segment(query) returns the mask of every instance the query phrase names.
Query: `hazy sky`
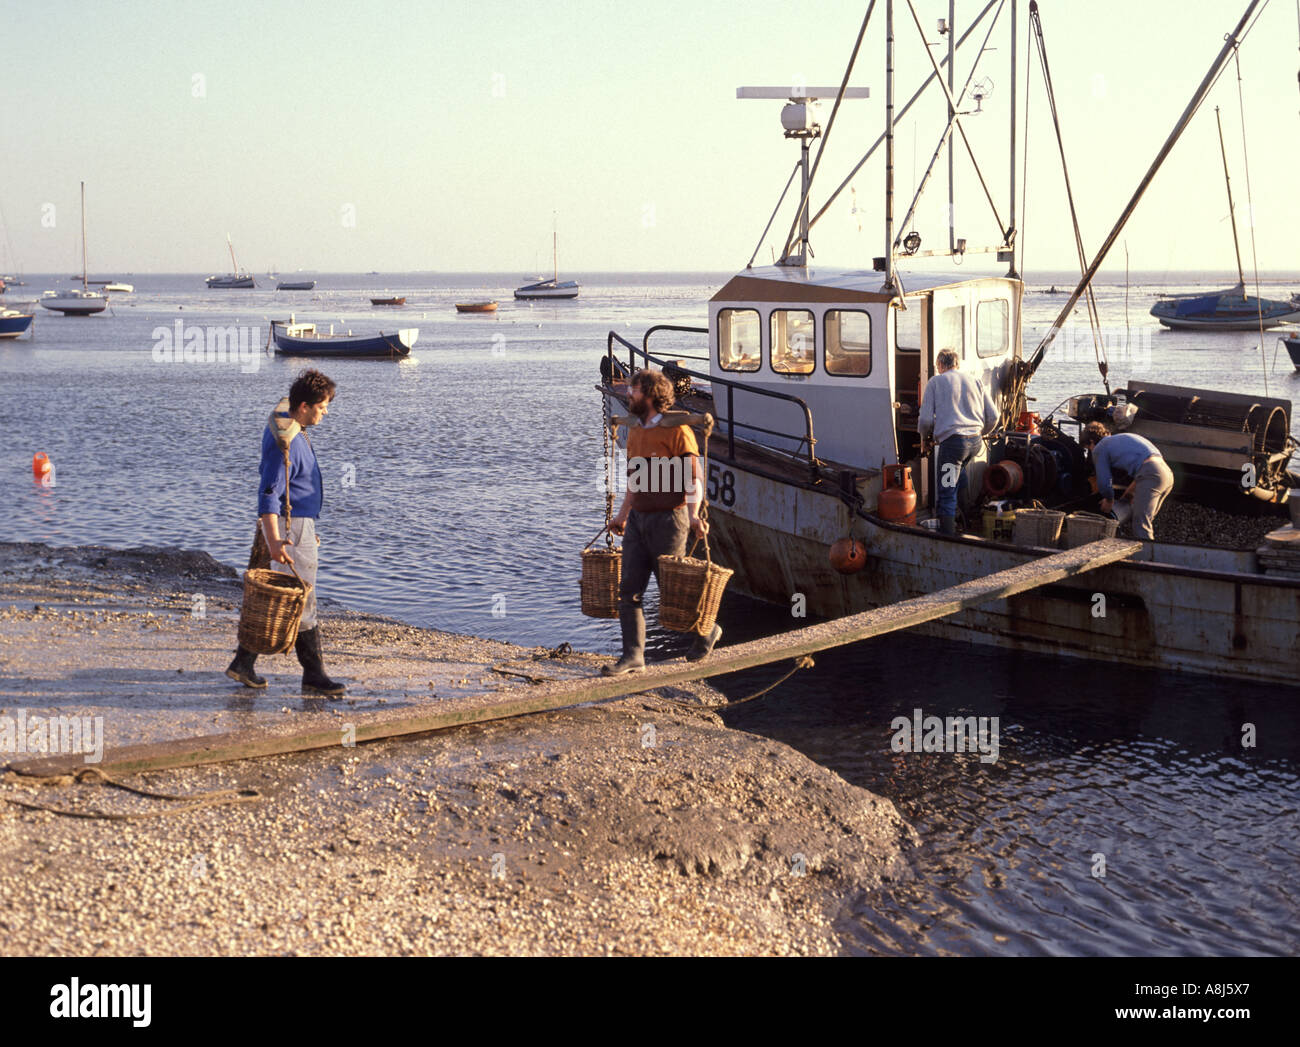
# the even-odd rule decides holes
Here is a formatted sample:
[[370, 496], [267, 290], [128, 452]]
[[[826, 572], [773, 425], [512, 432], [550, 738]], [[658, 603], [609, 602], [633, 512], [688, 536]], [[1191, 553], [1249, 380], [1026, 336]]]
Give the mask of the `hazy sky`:
[[[5, 123], [0, 198], [10, 245], [0, 239], [0, 265], [33, 272], [78, 270], [78, 182], [86, 180], [90, 265], [93, 272], [229, 271], [224, 237], [231, 232], [241, 264], [254, 271], [497, 270], [528, 274], [549, 268], [552, 212], [559, 212], [560, 270], [739, 269], [748, 260], [797, 154], [780, 133], [780, 102], [735, 100], [741, 84], [838, 83], [866, 6], [841, 0], [657, 0], [648, 4], [597, 2], [169, 2], [73, 3], [2, 0], [0, 15], [8, 48], [0, 73]], [[1042, 0], [1044, 28], [1087, 245], [1098, 245], [1242, 11], [1247, 0]], [[1135, 270], [1234, 267], [1213, 105], [1221, 104], [1243, 236], [1248, 222], [1235, 71], [1229, 70], [1171, 158], [1125, 235]], [[1260, 267], [1300, 271], [1300, 211], [1296, 183], [1300, 51], [1294, 2], [1273, 0], [1241, 53]], [[1026, 270], [1069, 267], [1074, 254], [1040, 76], [1033, 70]], [[880, 0], [853, 79], [873, 96], [846, 104], [813, 194], [816, 208], [884, 127], [884, 1]], [[847, 191], [813, 232], [818, 262], [863, 267], [882, 251], [883, 149], [855, 179], [857, 214]], [[1006, 12], [981, 69], [994, 91], [966, 126], [1005, 214], [1009, 82]], [[942, 92], [934, 87], [898, 132], [899, 215], [942, 130]], [[904, 0], [896, 0], [900, 102], [929, 69]], [[968, 178], [958, 192], [958, 232], [972, 244], [992, 242], [994, 229], [977, 186]], [[946, 166], [931, 187], [916, 225], [929, 248], [946, 239]], [[930, 41], [948, 0], [916, 0]], [[1022, 58], [1029, 58], [1028, 1], [1020, 0]], [[957, 58], [960, 85], [975, 54], [970, 44]], [[984, 4], [960, 0], [958, 28]]]

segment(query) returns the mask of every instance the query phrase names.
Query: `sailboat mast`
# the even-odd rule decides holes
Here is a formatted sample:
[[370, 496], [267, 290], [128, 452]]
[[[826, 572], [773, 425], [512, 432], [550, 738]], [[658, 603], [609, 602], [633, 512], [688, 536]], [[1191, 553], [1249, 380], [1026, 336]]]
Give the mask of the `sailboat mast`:
[[1239, 274], [1239, 284], [1242, 288], [1243, 300], [1245, 296], [1244, 272], [1241, 259], [1237, 228], [1235, 220], [1235, 207], [1232, 195], [1220, 114], [1220, 109], [1216, 106], [1215, 111], [1220, 141], [1229, 206], [1234, 242], [1234, 247]]
[[82, 270], [83, 292], [88, 286], [87, 275], [86, 229], [85, 216], [85, 204], [84, 181], [81, 182], [81, 204], [82, 248]]
[[557, 238], [558, 234], [557, 229], [553, 227], [553, 282], [558, 283], [558, 242]]

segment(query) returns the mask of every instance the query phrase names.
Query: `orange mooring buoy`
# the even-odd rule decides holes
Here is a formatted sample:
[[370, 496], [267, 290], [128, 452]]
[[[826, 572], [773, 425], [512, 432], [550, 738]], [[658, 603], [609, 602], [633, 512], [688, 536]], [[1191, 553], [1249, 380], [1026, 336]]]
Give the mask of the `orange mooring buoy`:
[[845, 575], [850, 575], [859, 572], [866, 564], [867, 557], [865, 544], [861, 541], [851, 536], [837, 540], [830, 548], [829, 557], [831, 564], [836, 571]]
[[34, 455], [32, 465], [35, 482], [46, 485], [50, 483], [53, 472], [53, 466], [45, 452], [39, 452]]

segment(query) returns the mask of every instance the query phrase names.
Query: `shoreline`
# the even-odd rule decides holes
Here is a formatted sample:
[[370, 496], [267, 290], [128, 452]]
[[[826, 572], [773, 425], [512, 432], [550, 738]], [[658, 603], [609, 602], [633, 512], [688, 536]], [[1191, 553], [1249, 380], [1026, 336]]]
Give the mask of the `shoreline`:
[[[217, 789], [256, 788], [262, 799], [129, 821], [70, 818], [0, 803], [0, 919], [10, 955], [839, 954], [849, 950], [842, 924], [870, 890], [911, 876], [907, 854], [919, 841], [891, 803], [847, 782], [783, 744], [727, 728], [709, 707], [725, 700], [708, 685], [696, 684], [585, 706], [357, 745], [125, 776], [137, 788], [186, 795]], [[347, 715], [527, 693], [530, 682], [491, 671], [496, 666], [557, 679], [591, 674], [608, 658], [580, 653], [549, 659], [544, 651], [417, 627], [329, 604], [321, 617], [329, 670], [356, 685], [341, 702], [301, 696], [293, 656], [259, 658], [269, 689], [251, 692], [224, 677], [238, 614], [238, 574], [204, 554], [171, 548], [111, 549], [0, 542], [0, 714], [103, 716], [105, 746], [250, 729], [272, 733], [315, 722], [337, 726]], [[144, 813], [172, 805], [91, 784], [38, 785], [9, 773], [0, 796], [67, 809]]]

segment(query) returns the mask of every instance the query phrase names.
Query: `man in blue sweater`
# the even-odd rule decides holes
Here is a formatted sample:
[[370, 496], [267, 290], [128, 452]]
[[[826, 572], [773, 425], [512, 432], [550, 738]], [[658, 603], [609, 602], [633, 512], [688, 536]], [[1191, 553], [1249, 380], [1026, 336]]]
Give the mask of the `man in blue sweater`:
[[955, 519], [959, 498], [966, 486], [966, 467], [981, 451], [984, 436], [995, 429], [999, 415], [991, 396], [977, 377], [960, 372], [957, 351], [945, 348], [936, 355], [936, 374], [925, 386], [919, 413], [918, 428], [923, 439], [932, 439], [937, 446], [936, 469], [937, 496], [936, 509], [942, 535], [956, 535]]
[[[345, 693], [344, 686], [330, 679], [324, 671], [317, 617], [316, 581], [319, 538], [315, 526], [323, 503], [323, 479], [306, 431], [324, 418], [335, 393], [335, 383], [318, 370], [305, 370], [296, 378], [289, 392], [287, 416], [275, 415], [273, 421], [295, 434], [289, 443], [288, 492], [292, 523], [287, 529], [283, 518], [286, 480], [284, 454], [270, 423], [263, 432], [258, 511], [273, 570], [290, 574], [290, 563], [309, 588], [296, 641], [296, 654], [303, 668], [302, 692], [338, 696]], [[226, 675], [250, 687], [263, 688], [267, 682], [254, 671], [255, 654], [239, 647]]]
[[1113, 483], [1113, 475], [1117, 469], [1132, 479], [1118, 500], [1132, 500], [1133, 510], [1131, 526], [1135, 537], [1148, 541], [1154, 541], [1153, 526], [1154, 519], [1173, 487], [1173, 475], [1156, 446], [1146, 439], [1134, 433], [1110, 434], [1104, 425], [1093, 421], [1084, 428], [1081, 441], [1083, 447], [1090, 450], [1096, 472], [1097, 490], [1102, 497], [1101, 508], [1103, 512], [1110, 512], [1116, 499]]

